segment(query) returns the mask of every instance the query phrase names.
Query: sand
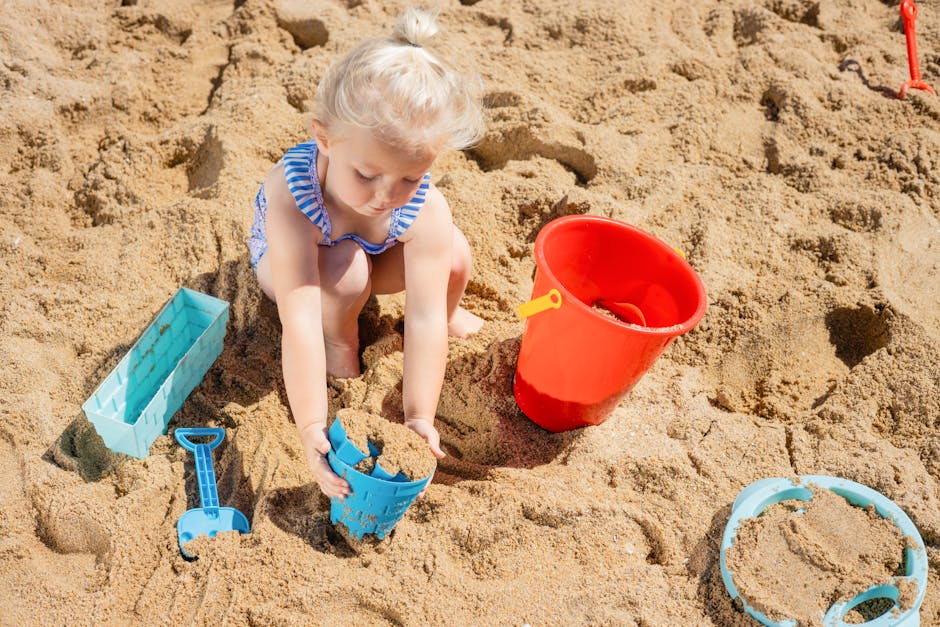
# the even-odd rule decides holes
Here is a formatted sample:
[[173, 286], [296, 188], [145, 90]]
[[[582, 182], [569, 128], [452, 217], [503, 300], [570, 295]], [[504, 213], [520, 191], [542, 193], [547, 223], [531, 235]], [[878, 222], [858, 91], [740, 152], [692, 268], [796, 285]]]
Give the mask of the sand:
[[[369, 475], [377, 462], [385, 472], [391, 475], [402, 473], [411, 481], [427, 478], [433, 473], [436, 466], [436, 460], [424, 439], [416, 433], [402, 424], [391, 422], [376, 414], [347, 408], [336, 411], [336, 419], [340, 421], [349, 440], [362, 453], [368, 454], [363, 460], [355, 465], [355, 469]], [[378, 451], [375, 455], [370, 454], [372, 450]]]
[[[269, 167], [305, 133], [314, 86], [330, 62], [364, 36], [387, 32], [401, 2], [239, 0], [235, 2], [5, 0], [0, 6], [0, 424], [0, 623], [289, 624], [302, 623], [540, 625], [748, 625], [750, 620], [731, 605], [717, 570], [718, 544], [734, 498], [745, 485], [764, 477], [822, 474], [845, 477], [881, 491], [911, 515], [929, 549], [930, 580], [921, 624], [940, 625], [940, 289], [940, 99], [915, 91], [902, 103], [893, 96], [908, 72], [896, 4], [876, 0], [444, 1], [439, 52], [458, 67], [481, 75], [486, 91], [488, 134], [475, 149], [442, 157], [431, 172], [472, 246], [475, 264], [465, 305], [488, 321], [476, 338], [452, 341], [437, 421], [446, 453], [424, 498], [407, 512], [382, 552], [356, 553], [328, 522], [328, 503], [311, 481], [281, 385], [278, 317], [252, 277], [246, 245], [253, 195]], [[708, 289], [709, 309], [696, 329], [673, 344], [608, 419], [597, 427], [552, 435], [531, 423], [515, 407], [510, 385], [523, 326], [513, 309], [531, 296], [534, 237], [554, 217], [582, 213], [611, 216], [650, 231], [684, 252]], [[221, 502], [247, 514], [251, 535], [226, 534], [199, 546], [201, 559], [187, 563], [178, 552], [175, 522], [198, 499], [190, 454], [163, 435], [143, 460], [108, 454], [79, 408], [180, 285], [232, 302], [224, 351], [170, 426], [224, 426], [227, 439], [213, 452]], [[401, 422], [401, 297], [370, 301], [361, 321], [364, 374], [329, 386], [331, 408], [354, 407]], [[940, 6], [923, 1], [917, 27], [924, 79], [940, 88]]]
[[890, 583], [894, 574], [904, 574], [902, 567], [906, 542], [897, 525], [879, 515], [872, 507], [862, 508], [851, 505], [842, 497], [825, 489], [809, 486], [813, 493], [811, 501], [785, 501], [767, 508], [760, 516], [742, 520], [733, 544], [727, 551], [727, 563], [742, 599], [774, 621], [790, 619], [802, 626], [822, 626], [825, 613], [837, 601], [847, 601], [875, 586]]

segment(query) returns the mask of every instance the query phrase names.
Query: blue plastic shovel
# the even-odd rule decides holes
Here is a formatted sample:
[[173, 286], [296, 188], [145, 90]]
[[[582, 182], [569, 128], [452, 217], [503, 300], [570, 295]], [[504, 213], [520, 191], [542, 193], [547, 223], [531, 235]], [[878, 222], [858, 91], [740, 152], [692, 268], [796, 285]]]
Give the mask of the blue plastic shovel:
[[[201, 507], [188, 510], [179, 519], [177, 525], [179, 546], [183, 557], [194, 558], [182, 548], [187, 543], [202, 534], [214, 537], [219, 533], [236, 530], [242, 533], [250, 532], [248, 520], [240, 511], [230, 507], [219, 507], [219, 503], [211, 451], [219, 445], [226, 435], [223, 428], [178, 428], [173, 432], [177, 440], [184, 448], [194, 453]], [[212, 440], [206, 444], [192, 442], [188, 437], [213, 436]]]

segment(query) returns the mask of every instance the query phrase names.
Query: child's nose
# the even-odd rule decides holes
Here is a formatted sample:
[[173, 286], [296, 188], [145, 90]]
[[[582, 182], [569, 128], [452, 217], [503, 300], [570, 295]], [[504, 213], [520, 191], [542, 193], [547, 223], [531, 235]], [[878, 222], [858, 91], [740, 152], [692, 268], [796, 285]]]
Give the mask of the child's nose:
[[375, 195], [376, 198], [380, 203], [385, 204], [389, 202], [393, 199], [394, 195], [394, 191], [390, 185], [381, 185], [377, 187]]

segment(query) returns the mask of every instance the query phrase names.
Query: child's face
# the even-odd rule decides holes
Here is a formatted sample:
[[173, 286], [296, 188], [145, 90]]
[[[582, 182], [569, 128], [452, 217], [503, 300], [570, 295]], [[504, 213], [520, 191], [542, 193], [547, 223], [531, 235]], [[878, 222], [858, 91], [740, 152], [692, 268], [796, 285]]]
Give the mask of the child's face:
[[325, 143], [318, 132], [317, 137], [320, 149], [324, 151], [329, 160], [324, 189], [330, 198], [361, 215], [372, 217], [384, 216], [393, 209], [407, 203], [415, 194], [424, 174], [429, 170], [436, 156], [436, 152], [428, 151], [417, 154], [409, 154], [380, 140], [367, 130], [355, 128], [344, 128], [341, 134], [327, 133]]

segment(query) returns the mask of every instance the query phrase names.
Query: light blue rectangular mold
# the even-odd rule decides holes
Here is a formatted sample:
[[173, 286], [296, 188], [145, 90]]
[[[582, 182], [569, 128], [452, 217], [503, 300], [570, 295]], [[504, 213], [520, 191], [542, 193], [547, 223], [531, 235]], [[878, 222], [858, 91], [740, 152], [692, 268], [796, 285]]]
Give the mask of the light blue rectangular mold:
[[166, 433], [169, 421], [195, 387], [201, 382], [209, 368], [221, 353], [230, 308], [227, 302], [187, 288], [181, 288], [163, 308], [130, 349], [82, 407], [87, 417], [110, 450], [140, 458], [146, 457], [153, 442], [161, 434]]

